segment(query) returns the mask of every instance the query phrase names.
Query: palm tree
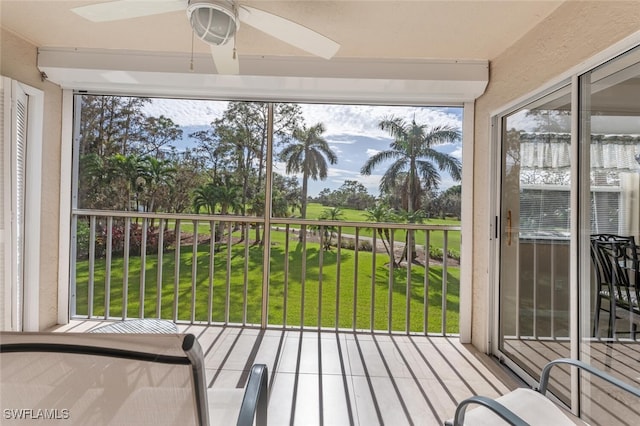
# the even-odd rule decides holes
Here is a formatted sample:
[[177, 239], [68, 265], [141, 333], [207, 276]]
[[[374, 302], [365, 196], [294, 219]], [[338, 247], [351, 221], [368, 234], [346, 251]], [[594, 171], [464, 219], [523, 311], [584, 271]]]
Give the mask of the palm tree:
[[[395, 220], [395, 215], [389, 208], [389, 207], [381, 203], [377, 203], [375, 206], [365, 210], [364, 214], [368, 222], [390, 222]], [[377, 233], [381, 239], [386, 250], [394, 266], [397, 266], [393, 249], [391, 245], [390, 231], [389, 228], [377, 228]]]
[[[460, 131], [448, 126], [437, 126], [430, 128], [424, 124], [420, 125], [415, 122], [415, 117], [410, 123], [398, 117], [387, 117], [378, 124], [382, 130], [387, 130], [394, 139], [389, 150], [379, 152], [368, 159], [361, 169], [362, 175], [370, 175], [374, 169], [386, 161], [394, 160], [382, 177], [380, 184], [380, 192], [385, 192], [397, 185], [398, 177], [404, 173], [402, 185], [407, 194], [406, 209], [409, 217], [413, 217], [413, 213], [419, 209], [420, 195], [425, 189], [436, 189], [440, 182], [440, 171], [447, 171], [455, 181], [461, 181], [461, 163], [457, 158], [434, 149], [435, 145], [454, 142], [460, 138]], [[415, 258], [415, 249], [412, 254]]]
[[308, 178], [323, 180], [327, 178], [328, 166], [327, 162], [332, 165], [337, 163], [337, 156], [330, 148], [327, 141], [320, 136], [325, 132], [325, 127], [321, 122], [309, 128], [296, 128], [293, 133], [294, 142], [288, 145], [282, 150], [280, 155], [282, 159], [286, 164], [286, 174], [302, 173], [301, 218], [306, 218], [308, 182]]
[[144, 160], [140, 166], [140, 172], [146, 184], [149, 197], [147, 208], [147, 211], [154, 212], [156, 201], [156, 196], [159, 189], [163, 186], [169, 186], [173, 183], [176, 171], [169, 160], [161, 160], [151, 157], [145, 157]]
[[135, 210], [137, 210], [139, 201], [138, 195], [141, 189], [141, 165], [142, 159], [136, 155], [129, 155], [115, 154], [107, 159], [107, 179], [112, 184], [121, 182], [124, 191], [122, 195], [124, 196], [123, 207], [125, 211], [131, 210], [132, 202], [135, 201]]
[[[241, 196], [239, 187], [226, 180], [225, 182], [209, 182], [196, 188], [193, 193], [193, 207], [196, 213], [200, 212], [201, 208], [205, 207], [208, 214], [215, 214], [218, 204], [220, 207], [220, 215], [227, 215], [230, 211], [237, 212], [241, 207], [240, 198]], [[219, 242], [224, 232], [225, 222], [219, 221], [214, 240]]]
[[207, 214], [214, 214], [216, 207], [218, 203], [217, 192], [217, 186], [212, 182], [208, 182], [208, 183], [201, 185], [194, 189], [193, 194], [193, 209], [195, 213], [200, 213], [201, 208], [205, 208]]
[[[338, 207], [334, 207], [332, 208], [324, 210], [319, 217], [320, 220], [337, 221], [342, 220], [344, 216], [342, 210]], [[329, 250], [332, 244], [332, 241], [337, 231], [337, 226], [333, 225], [328, 225], [319, 227], [317, 227], [324, 230], [324, 243], [323, 245], [325, 250]]]

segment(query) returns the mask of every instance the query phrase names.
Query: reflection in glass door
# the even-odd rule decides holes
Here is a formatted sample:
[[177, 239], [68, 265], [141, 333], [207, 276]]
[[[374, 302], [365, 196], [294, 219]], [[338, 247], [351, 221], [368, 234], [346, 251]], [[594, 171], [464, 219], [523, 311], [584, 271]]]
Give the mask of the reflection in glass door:
[[[581, 333], [580, 358], [637, 387], [640, 376], [640, 316], [638, 283], [640, 275], [638, 259], [640, 249], [635, 244], [640, 243], [640, 47], [636, 49], [585, 74], [580, 77], [580, 132], [581, 164], [586, 165], [581, 171], [580, 247], [583, 254], [580, 273], [581, 315], [579, 320]], [[636, 402], [613, 392], [604, 384], [584, 376], [580, 389], [582, 417], [591, 424], [637, 424], [640, 408]]]
[[[538, 378], [543, 365], [550, 360], [570, 355], [569, 337], [570, 191], [571, 104], [569, 85], [504, 117], [502, 123], [502, 161], [500, 223], [499, 334], [498, 344], [500, 351], [512, 365], [522, 370], [534, 378]], [[568, 397], [568, 391], [555, 389], [559, 397]]]

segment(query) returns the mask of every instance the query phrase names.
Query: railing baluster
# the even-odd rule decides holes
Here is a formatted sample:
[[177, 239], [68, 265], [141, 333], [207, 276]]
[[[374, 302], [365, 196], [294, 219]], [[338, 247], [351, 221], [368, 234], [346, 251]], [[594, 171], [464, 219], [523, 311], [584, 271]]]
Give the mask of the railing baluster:
[[342, 227], [338, 227], [338, 236], [336, 260], [336, 297], [335, 320], [335, 330], [338, 331], [339, 327], [340, 287], [341, 279], [341, 258], [342, 236]]
[[245, 224], [243, 233], [244, 245], [244, 271], [243, 294], [243, 307], [242, 324], [245, 325], [247, 324], [247, 314], [248, 292], [248, 281], [249, 267], [248, 269], [249, 261], [249, 247], [248, 243], [249, 235], [249, 224]]
[[407, 265], [405, 295], [405, 329], [406, 333], [410, 333], [410, 311], [411, 289], [411, 282], [413, 251], [413, 229], [407, 229], [406, 234], [406, 252], [407, 260], [406, 258]]
[[430, 261], [430, 230], [425, 230], [425, 257], [424, 284], [423, 307], [423, 331], [426, 336], [428, 333], [428, 326], [429, 304], [429, 283]]
[[300, 229], [302, 241], [301, 274], [301, 318], [300, 329], [304, 328], [305, 301], [306, 281], [306, 263], [307, 255], [306, 257], [307, 249], [307, 240], [306, 225], [301, 225]]
[[[69, 306], [69, 314], [73, 319], [77, 314], [77, 270], [75, 267], [70, 269], [69, 283], [70, 285], [68, 298]], [[74, 214], [71, 219], [71, 225], [72, 233], [71, 237], [70, 258], [73, 263], [77, 262], [78, 258], [78, 242], [77, 233], [79, 217]], [[93, 245], [93, 240], [89, 239], [90, 245]], [[59, 283], [60, 286], [62, 283]]]
[[197, 274], [198, 252], [198, 232], [199, 222], [197, 219], [193, 221], [193, 231], [192, 254], [192, 278], [191, 289], [192, 293], [191, 304], [191, 323], [195, 322], [196, 303], [197, 285]]
[[140, 279], [139, 290], [140, 294], [139, 307], [139, 317], [144, 319], [145, 315], [144, 307], [145, 303], [146, 268], [146, 253], [147, 243], [148, 223], [148, 219], [145, 217], [143, 221], [141, 233], [140, 260]]
[[89, 261], [88, 294], [88, 318], [91, 318], [93, 316], [95, 275], [95, 246], [97, 242], [96, 239], [96, 216], [90, 216], [90, 228]]
[[370, 331], [373, 332], [375, 328], [375, 292], [376, 272], [377, 238], [376, 240], [377, 229], [373, 228], [372, 249], [372, 277], [371, 284], [370, 307]]
[[[556, 256], [555, 251], [556, 244], [552, 243], [550, 249], [551, 250], [550, 275], [550, 328], [551, 326], [550, 333], [551, 338], [555, 339], [556, 335], [555, 328], [555, 322], [556, 318], [555, 305], [556, 283]], [[640, 286], [640, 283], [635, 284]]]
[[230, 306], [231, 288], [231, 284], [232, 256], [232, 223], [227, 221], [221, 226], [222, 230], [223, 228], [222, 235], [224, 235], [224, 229], [228, 227], [227, 236], [227, 259], [226, 257], [227, 272], [225, 294], [225, 324], [229, 324], [230, 320]]
[[156, 317], [161, 319], [161, 308], [162, 292], [163, 270], [164, 239], [165, 221], [164, 219], [160, 219], [159, 228], [158, 242], [157, 267], [157, 282], [156, 305]]
[[354, 259], [354, 282], [353, 291], [352, 324], [352, 328], [355, 332], [357, 328], [357, 307], [358, 285], [358, 278], [359, 260], [358, 256], [359, 250], [359, 228], [355, 228], [355, 233]]
[[443, 247], [443, 255], [442, 278], [442, 335], [446, 335], [446, 326], [447, 304], [447, 281], [448, 247], [448, 231], [444, 230]]
[[130, 244], [130, 238], [131, 218], [127, 216], [124, 221], [124, 238], [123, 271], [123, 277], [122, 300], [122, 318], [124, 321], [127, 317], [128, 311], [128, 292], [129, 270]]
[[[538, 295], [538, 268], [533, 268], [533, 275], [531, 284], [532, 288], [533, 307], [532, 312], [532, 334], [535, 339], [539, 338], [538, 337], [537, 328], [537, 318], [539, 310], [538, 304], [539, 300]], [[538, 245], [534, 243], [533, 250], [533, 265], [539, 265], [538, 252]]]
[[317, 324], [317, 328], [319, 332], [321, 328], [322, 318], [322, 281], [323, 263], [324, 245], [325, 243], [324, 238], [324, 234], [326, 229], [324, 226], [320, 226], [319, 231], [320, 239], [319, 237], [320, 244], [318, 260], [319, 265], [318, 274], [318, 295]]
[[287, 327], [288, 309], [288, 296], [289, 274], [289, 251], [290, 229], [290, 225], [286, 223], [285, 230], [285, 239], [284, 262], [284, 290], [283, 313], [283, 327]]
[[112, 249], [113, 220], [114, 219], [110, 215], [107, 220], [107, 235], [106, 252], [105, 275], [105, 286], [104, 303], [105, 301], [104, 319], [108, 319], [110, 315], [110, 295], [111, 273]]
[[175, 236], [174, 277], [174, 286], [173, 309], [173, 321], [177, 323], [178, 317], [178, 306], [179, 292], [180, 270], [181, 246], [181, 220], [177, 219], [175, 222]]
[[215, 223], [212, 219], [210, 222], [209, 220], [210, 228], [210, 238], [209, 261], [209, 266], [208, 289], [208, 309], [207, 320], [208, 324], [211, 324], [213, 320], [213, 287], [214, 281], [215, 249]]
[[392, 325], [393, 296], [394, 273], [395, 259], [395, 230], [391, 228], [390, 233], [390, 253], [391, 251], [389, 266], [389, 278], [388, 301], [388, 316], [387, 320], [388, 324], [388, 332], [391, 332], [393, 328]]

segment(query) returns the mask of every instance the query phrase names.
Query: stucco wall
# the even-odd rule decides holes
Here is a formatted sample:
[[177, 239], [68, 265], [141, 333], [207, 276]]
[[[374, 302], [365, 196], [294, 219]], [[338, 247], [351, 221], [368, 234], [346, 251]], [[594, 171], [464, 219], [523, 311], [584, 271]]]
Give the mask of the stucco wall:
[[61, 109], [62, 91], [57, 85], [41, 80], [40, 73], [36, 66], [37, 54], [36, 46], [3, 29], [0, 29], [0, 74], [41, 90], [44, 92], [44, 116], [42, 164], [41, 230], [39, 308], [39, 328], [43, 330], [57, 323], [58, 236], [59, 222], [60, 153], [61, 143]]
[[479, 349], [488, 352], [489, 315], [488, 309], [490, 305], [489, 283], [491, 242], [488, 237], [490, 222], [490, 187], [493, 161], [490, 157], [490, 114], [509, 103], [537, 89], [624, 38], [640, 30], [640, 1], [621, 2], [613, 1], [587, 2], [566, 2], [545, 20], [490, 63], [490, 81], [485, 94], [477, 100], [475, 107], [474, 198], [474, 246], [472, 332], [472, 343]]

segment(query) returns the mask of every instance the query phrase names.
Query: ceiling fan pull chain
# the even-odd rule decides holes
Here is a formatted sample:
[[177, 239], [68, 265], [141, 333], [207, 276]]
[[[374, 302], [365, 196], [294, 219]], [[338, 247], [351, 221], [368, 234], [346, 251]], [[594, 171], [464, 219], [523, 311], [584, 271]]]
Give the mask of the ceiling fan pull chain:
[[[234, 43], [233, 48], [233, 55], [232, 57], [234, 61], [237, 57], [236, 44], [237, 37], [238, 25], [234, 25], [233, 42]], [[238, 11], [237, 6], [234, 2], [233, 5], [233, 12], [235, 17], [235, 21], [238, 22]]]
[[195, 32], [196, 31], [192, 30], [191, 47], [190, 67], [190, 71], [193, 72], [194, 70], [194, 42]]

